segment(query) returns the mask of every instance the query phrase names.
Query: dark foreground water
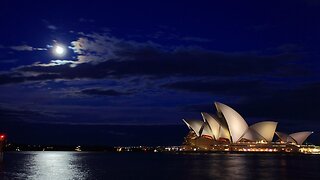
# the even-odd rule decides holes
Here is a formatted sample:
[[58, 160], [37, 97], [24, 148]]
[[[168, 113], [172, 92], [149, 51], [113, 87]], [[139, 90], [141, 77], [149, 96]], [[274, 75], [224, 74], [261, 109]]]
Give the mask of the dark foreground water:
[[121, 179], [125, 180], [132, 179], [192, 179], [196, 180], [209, 179], [320, 179], [320, 156], [312, 155], [294, 155], [272, 154], [173, 154], [151, 153], [113, 153], [59, 152], [10, 152], [5, 154], [4, 160], [1, 164], [0, 171], [0, 179], [37, 179], [41, 180], [52, 179], [62, 180], [65, 179]]

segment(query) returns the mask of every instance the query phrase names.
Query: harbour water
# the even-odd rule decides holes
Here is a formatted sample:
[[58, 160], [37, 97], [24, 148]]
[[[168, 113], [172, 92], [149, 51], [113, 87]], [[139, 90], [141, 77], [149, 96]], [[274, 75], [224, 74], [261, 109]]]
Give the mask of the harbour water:
[[67, 179], [121, 179], [125, 180], [132, 179], [196, 179], [202, 180], [207, 179], [320, 179], [320, 155], [314, 155], [273, 154], [243, 154], [221, 153], [202, 154], [194, 153], [189, 154], [151, 153], [103, 153], [81, 152], [7, 152], [4, 157], [3, 161], [0, 165], [0, 179], [37, 179], [41, 180], [52, 179], [62, 180]]

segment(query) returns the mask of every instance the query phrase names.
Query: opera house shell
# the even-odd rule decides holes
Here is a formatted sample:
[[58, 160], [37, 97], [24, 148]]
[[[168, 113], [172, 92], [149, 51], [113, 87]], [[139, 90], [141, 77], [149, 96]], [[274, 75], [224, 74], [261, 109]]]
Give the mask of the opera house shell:
[[278, 123], [273, 121], [265, 121], [259, 122], [249, 126], [243, 117], [236, 111], [230, 107], [224, 104], [215, 101], [215, 105], [217, 112], [215, 116], [211, 114], [203, 112], [201, 113], [203, 120], [193, 120], [183, 119], [184, 122], [188, 127], [191, 130], [185, 139], [185, 144], [191, 144], [196, 147], [200, 147], [207, 148], [211, 146], [216, 146], [216, 144], [238, 144], [242, 142], [261, 142], [267, 144], [271, 144], [275, 133], [279, 138], [277, 142], [291, 144], [302, 145], [309, 135], [313, 133], [308, 131], [295, 133], [289, 135], [281, 132], [276, 132], [276, 130]]

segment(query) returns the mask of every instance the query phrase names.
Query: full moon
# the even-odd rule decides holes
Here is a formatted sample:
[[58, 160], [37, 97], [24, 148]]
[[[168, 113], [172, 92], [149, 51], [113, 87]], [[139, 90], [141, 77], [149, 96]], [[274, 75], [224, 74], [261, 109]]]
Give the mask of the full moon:
[[61, 56], [65, 54], [65, 48], [64, 47], [60, 45], [56, 45], [56, 47], [55, 45], [53, 50], [54, 54], [59, 55], [57, 56]]

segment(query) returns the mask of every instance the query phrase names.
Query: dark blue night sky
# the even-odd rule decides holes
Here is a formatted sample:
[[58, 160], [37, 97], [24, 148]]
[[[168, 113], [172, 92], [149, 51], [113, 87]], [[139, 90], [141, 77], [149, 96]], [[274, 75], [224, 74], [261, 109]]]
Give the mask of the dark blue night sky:
[[[0, 130], [7, 133], [10, 141], [27, 143], [88, 144], [128, 145], [133, 144], [180, 144], [188, 130], [182, 123], [181, 118], [201, 118], [200, 111], [215, 112], [213, 102], [218, 101], [229, 105], [235, 109], [251, 124], [261, 120], [271, 120], [278, 121], [278, 131], [290, 132], [309, 130], [316, 132], [309, 138], [312, 143], [320, 143], [320, 120], [318, 114], [320, 107], [320, 1], [314, 0], [267, 1], [198, 1], [187, 2], [159, 1], [28, 1], [1, 0], [0, 8]], [[61, 57], [53, 52], [56, 45], [66, 46], [67, 52]]]

